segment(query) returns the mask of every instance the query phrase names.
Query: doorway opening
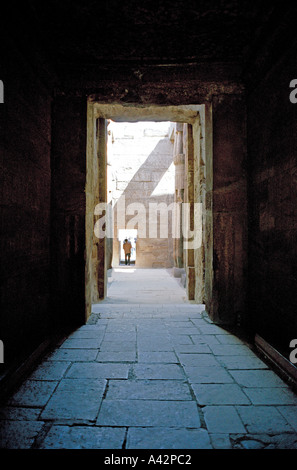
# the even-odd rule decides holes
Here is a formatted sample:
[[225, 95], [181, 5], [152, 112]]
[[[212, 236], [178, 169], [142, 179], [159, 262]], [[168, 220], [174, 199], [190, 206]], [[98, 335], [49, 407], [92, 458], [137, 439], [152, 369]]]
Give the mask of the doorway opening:
[[175, 124], [168, 122], [116, 122], [109, 120], [107, 124], [107, 197], [112, 209], [113, 239], [111, 268], [117, 267], [120, 262], [124, 261], [123, 240], [127, 237], [132, 244], [131, 260], [137, 268], [161, 268], [168, 269], [174, 267], [174, 260], [172, 231], [173, 207], [175, 191], [174, 138]]
[[137, 234], [137, 230], [135, 229], [119, 229], [118, 231], [118, 235], [117, 240], [119, 244], [119, 252], [120, 254], [119, 259], [119, 263], [116, 265], [125, 265], [125, 253], [123, 245], [124, 245], [124, 241], [127, 240], [131, 243], [131, 252], [129, 261], [130, 261], [129, 265], [135, 265], [136, 259], [136, 254]]
[[[156, 240], [160, 245], [156, 252], [154, 263], [147, 267], [152, 268], [165, 267], [161, 248], [171, 240], [174, 275], [179, 278], [183, 272], [188, 300], [200, 304], [205, 303], [206, 293], [206, 278], [211, 281], [212, 251], [212, 220], [206, 208], [206, 186], [211, 184], [211, 155], [207, 158], [206, 147], [208, 119], [209, 113], [205, 113], [205, 105], [181, 106], [149, 106], [145, 107], [115, 104], [111, 105], [98, 103], [93, 95], [88, 101], [87, 150], [87, 178], [86, 191], [87, 199], [86, 232], [86, 319], [90, 315], [92, 304], [100, 302], [107, 297], [107, 271], [122, 260], [121, 247], [123, 233], [128, 230], [138, 230], [135, 242], [135, 267], [145, 267], [145, 255], [147, 261], [149, 252], [144, 243], [147, 237]], [[167, 161], [162, 171], [162, 179], [158, 173], [156, 154], [160, 153], [160, 146], [156, 146], [148, 153], [146, 165], [140, 165], [136, 173], [128, 182], [116, 180], [116, 190], [123, 193], [128, 187], [135, 192], [139, 183], [142, 185], [143, 201], [137, 195], [124, 206], [124, 226], [115, 225], [116, 210], [108, 188], [110, 164], [107, 144], [113, 138], [109, 128], [109, 123], [134, 123], [145, 129], [144, 123], [166, 123], [172, 127], [167, 136], [171, 144], [172, 150], [170, 166]], [[166, 177], [174, 169], [174, 184], [170, 186]], [[170, 197], [161, 202], [160, 196], [170, 188]], [[144, 201], [148, 202], [148, 196], [153, 198], [148, 211]], [[116, 201], [118, 212], [122, 195]], [[169, 226], [174, 236], [168, 237]], [[167, 237], [161, 237], [165, 230]], [[207, 151], [211, 153], [211, 145]]]

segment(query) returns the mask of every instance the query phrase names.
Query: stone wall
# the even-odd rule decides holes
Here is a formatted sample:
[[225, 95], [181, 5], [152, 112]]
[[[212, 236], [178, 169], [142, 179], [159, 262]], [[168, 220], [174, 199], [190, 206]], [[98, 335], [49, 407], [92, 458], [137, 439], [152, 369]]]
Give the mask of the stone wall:
[[289, 87], [291, 80], [296, 78], [296, 40], [291, 42], [288, 27], [292, 18], [287, 20], [285, 32], [276, 30], [273, 39], [268, 42], [264, 50], [260, 48], [261, 60], [255, 56], [254, 74], [249, 75], [247, 99], [248, 107], [249, 190], [249, 301], [250, 323], [254, 331], [288, 357], [289, 342], [296, 337], [297, 325], [297, 280], [296, 276], [297, 256], [297, 213], [296, 209], [297, 191], [297, 160], [296, 156], [297, 142], [296, 126], [297, 118], [297, 105], [290, 102], [289, 96], [292, 91]]
[[51, 308], [55, 315], [55, 323], [56, 327], [82, 324], [85, 320], [85, 256], [86, 196], [85, 192], [86, 184], [86, 146], [87, 104], [86, 99], [60, 96], [55, 99], [53, 108], [52, 143], [52, 178], [51, 189], [52, 193], [51, 210]]
[[[111, 121], [109, 125], [108, 164], [109, 197], [113, 204], [114, 210], [114, 227], [113, 266], [118, 266], [120, 257], [118, 234], [118, 229], [138, 229], [136, 247], [136, 266], [144, 268], [169, 268], [173, 266], [173, 249], [171, 212], [169, 212], [169, 224], [166, 223], [166, 218], [160, 222], [159, 216], [150, 221], [150, 204], [165, 204], [165, 214], [167, 214], [166, 208], [174, 202], [174, 185], [175, 179], [173, 160], [173, 144], [169, 138], [169, 131], [170, 123], [143, 122], [135, 123], [115, 123]], [[125, 218], [126, 226], [120, 223], [118, 213], [124, 203], [127, 212], [131, 206], [131, 213], [127, 214]], [[135, 204], [141, 204], [140, 212]]]
[[4, 84], [4, 104], [0, 104], [0, 147], [1, 227], [1, 301], [0, 338], [4, 344], [4, 365], [0, 364], [0, 371], [24, 360], [51, 332], [52, 320], [49, 304], [50, 294], [50, 217], [51, 193], [51, 113], [53, 77], [46, 70], [42, 61], [25, 36], [23, 41], [18, 44], [6, 39], [5, 49], [1, 50], [1, 78]]
[[242, 95], [224, 96], [213, 97], [212, 109], [213, 115], [213, 190], [212, 194], [213, 240], [213, 273], [214, 279], [209, 306], [210, 312], [214, 312], [214, 319], [221, 323], [233, 323], [242, 322], [246, 311], [247, 270], [248, 263], [247, 254], [247, 174], [246, 129], [246, 116], [245, 101]]

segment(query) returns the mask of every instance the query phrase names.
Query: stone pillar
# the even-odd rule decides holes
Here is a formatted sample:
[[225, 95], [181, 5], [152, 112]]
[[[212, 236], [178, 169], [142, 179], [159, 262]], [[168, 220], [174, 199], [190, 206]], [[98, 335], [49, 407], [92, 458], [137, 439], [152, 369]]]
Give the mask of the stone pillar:
[[[189, 218], [190, 226], [186, 227], [192, 232], [194, 231], [194, 200], [195, 195], [194, 176], [194, 151], [193, 132], [193, 128], [191, 124], [187, 124], [187, 142], [185, 156], [185, 193], [184, 202], [188, 204], [190, 209]], [[188, 248], [184, 250], [184, 263], [186, 271], [187, 285], [187, 294], [189, 300], [195, 300], [195, 254], [193, 248]]]
[[[195, 203], [194, 214], [195, 240], [194, 254], [195, 276], [195, 301], [199, 304], [205, 304], [205, 245], [206, 241], [205, 212], [205, 194], [206, 178], [205, 155], [205, 112], [203, 109], [199, 114], [199, 119], [196, 120], [193, 126], [194, 161], [194, 199]], [[186, 136], [186, 131], [184, 133]]]
[[[111, 237], [107, 237], [106, 240], [106, 267], [107, 271], [111, 269], [112, 268], [113, 248], [113, 238]], [[112, 227], [114, 223], [113, 215], [112, 202], [111, 200], [108, 204], [109, 208], [108, 214], [106, 215], [107, 219], [107, 223], [109, 224], [109, 227]]]
[[[102, 118], [97, 118], [97, 153], [99, 173], [99, 203], [107, 203], [107, 121]], [[97, 260], [95, 260], [96, 266], [96, 274], [98, 294], [98, 300], [101, 300], [105, 298], [107, 289], [107, 237], [105, 236], [97, 240]], [[109, 213], [106, 211], [103, 215], [105, 218], [105, 232], [107, 227]]]
[[185, 166], [185, 156], [183, 152], [183, 124], [176, 123], [176, 129], [174, 151], [175, 179], [175, 203], [179, 206], [176, 208], [175, 221], [176, 225], [175, 230], [175, 235], [179, 234], [179, 238], [174, 238], [174, 266], [173, 273], [175, 277], [181, 277], [184, 272], [183, 249], [182, 217], [182, 204], [184, 200]]

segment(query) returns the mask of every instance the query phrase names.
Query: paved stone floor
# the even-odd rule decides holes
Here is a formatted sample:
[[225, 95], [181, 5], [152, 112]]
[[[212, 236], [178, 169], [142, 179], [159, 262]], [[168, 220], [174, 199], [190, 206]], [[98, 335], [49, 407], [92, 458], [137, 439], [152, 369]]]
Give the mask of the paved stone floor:
[[225, 449], [297, 448], [297, 396], [243, 341], [211, 322], [204, 311], [203, 305], [195, 305], [186, 301], [184, 290], [167, 270], [139, 270], [124, 267], [113, 272], [106, 301], [93, 306], [93, 312], [87, 324], [76, 330], [61, 344], [56, 347], [14, 393], [0, 411], [0, 448], [81, 449]]

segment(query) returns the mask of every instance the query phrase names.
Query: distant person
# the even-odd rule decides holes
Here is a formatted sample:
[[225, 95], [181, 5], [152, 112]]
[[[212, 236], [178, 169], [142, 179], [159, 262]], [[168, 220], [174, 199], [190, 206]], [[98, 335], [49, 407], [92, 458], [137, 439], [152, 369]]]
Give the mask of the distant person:
[[132, 247], [132, 245], [130, 241], [127, 240], [129, 239], [125, 239], [124, 242], [123, 247], [125, 254], [125, 265], [130, 265], [130, 259]]

